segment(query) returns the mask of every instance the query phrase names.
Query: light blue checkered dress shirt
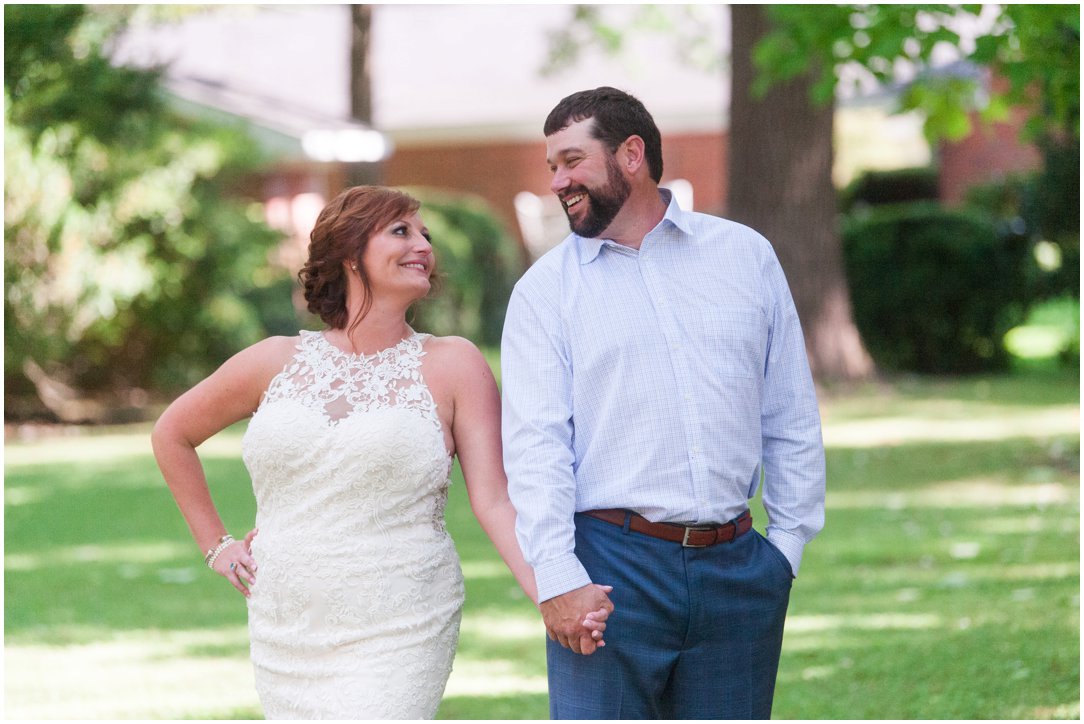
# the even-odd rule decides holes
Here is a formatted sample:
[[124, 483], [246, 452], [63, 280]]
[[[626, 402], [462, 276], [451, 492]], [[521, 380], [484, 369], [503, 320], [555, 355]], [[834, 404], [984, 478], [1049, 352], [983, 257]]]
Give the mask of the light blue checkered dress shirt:
[[633, 509], [651, 520], [699, 524], [727, 522], [745, 511], [763, 476], [768, 537], [798, 571], [804, 545], [823, 527], [825, 468], [819, 415], [799, 322], [783, 272], [768, 241], [748, 227], [707, 215], [682, 211], [663, 189], [668, 206], [663, 220], [645, 237], [639, 251], [615, 243], [572, 235], [534, 264], [517, 283], [509, 303], [502, 342], [503, 440], [510, 496], [518, 512], [517, 537], [536, 578], [541, 601], [592, 582], [574, 553], [574, 511], [611, 508]]

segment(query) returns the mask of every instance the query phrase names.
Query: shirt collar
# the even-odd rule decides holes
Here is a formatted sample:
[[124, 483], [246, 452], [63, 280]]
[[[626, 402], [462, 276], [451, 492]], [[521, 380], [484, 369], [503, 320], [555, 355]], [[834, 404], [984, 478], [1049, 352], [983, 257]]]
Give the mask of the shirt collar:
[[[691, 233], [691, 222], [688, 212], [681, 210], [670, 189], [658, 188], [659, 195], [667, 205], [663, 218], [655, 229], [665, 228], [669, 224], [685, 234]], [[602, 248], [609, 241], [601, 238], [585, 238], [573, 233], [572, 235], [577, 241], [580, 251], [580, 259], [581, 265], [589, 264], [597, 258]]]

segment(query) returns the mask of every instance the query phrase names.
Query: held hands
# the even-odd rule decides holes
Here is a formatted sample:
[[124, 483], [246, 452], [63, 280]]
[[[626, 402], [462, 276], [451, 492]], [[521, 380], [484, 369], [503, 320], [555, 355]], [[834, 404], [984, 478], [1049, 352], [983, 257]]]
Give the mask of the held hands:
[[600, 647], [605, 646], [602, 635], [606, 627], [606, 619], [615, 608], [607, 595], [613, 587], [592, 584], [582, 587], [545, 601], [539, 605], [549, 638], [578, 654], [591, 655]]
[[235, 543], [223, 549], [213, 562], [211, 566], [213, 570], [223, 576], [239, 591], [246, 597], [251, 596], [248, 587], [254, 584], [257, 565], [251, 554], [251, 544], [259, 529], [252, 529], [239, 544]]

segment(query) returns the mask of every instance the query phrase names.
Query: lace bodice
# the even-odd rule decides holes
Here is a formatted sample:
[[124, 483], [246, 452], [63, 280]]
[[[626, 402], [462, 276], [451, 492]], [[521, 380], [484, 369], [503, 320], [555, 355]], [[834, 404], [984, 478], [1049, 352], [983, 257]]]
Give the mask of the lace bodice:
[[279, 400], [290, 399], [300, 402], [311, 409], [323, 411], [329, 424], [344, 419], [353, 412], [397, 408], [416, 411], [434, 424], [437, 430], [441, 428], [434, 401], [420, 374], [423, 345], [430, 335], [414, 333], [395, 346], [371, 355], [361, 355], [344, 352], [329, 342], [322, 332], [301, 331], [298, 352], [284, 371], [274, 378], [265, 395], [261, 407]]
[[[413, 334], [395, 346], [368, 357], [344, 352], [330, 343], [322, 333], [302, 331], [296, 355], [271, 383], [245, 434], [241, 451], [252, 476], [260, 518], [279, 521], [293, 531], [310, 529], [317, 511], [321, 535], [391, 529], [424, 519], [443, 531], [443, 513], [451, 463], [435, 403], [420, 373], [423, 345], [429, 335]], [[328, 507], [334, 500], [340, 507]]]
[[420, 372], [427, 335], [413, 334], [391, 348], [366, 356], [342, 352], [319, 333], [302, 331], [295, 355], [272, 381], [242, 440], [242, 455], [250, 474], [257, 503], [257, 535], [252, 548], [260, 570], [249, 601], [250, 630], [257, 685], [268, 718], [427, 718], [435, 714], [449, 672], [456, 642], [463, 587], [456, 552], [443, 524], [451, 464], [435, 402]]

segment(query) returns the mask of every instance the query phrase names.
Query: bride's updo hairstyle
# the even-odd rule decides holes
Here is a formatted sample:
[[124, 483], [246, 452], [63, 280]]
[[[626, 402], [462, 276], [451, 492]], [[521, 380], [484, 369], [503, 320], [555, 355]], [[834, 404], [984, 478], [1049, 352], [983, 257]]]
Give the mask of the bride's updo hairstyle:
[[349, 321], [346, 302], [347, 278], [344, 265], [355, 265], [365, 291], [365, 298], [355, 323], [365, 316], [372, 303], [371, 288], [361, 259], [371, 237], [385, 226], [398, 219], [414, 215], [420, 208], [420, 202], [406, 193], [391, 188], [376, 186], [358, 186], [346, 189], [325, 206], [319, 215], [310, 236], [308, 260], [298, 274], [309, 312], [317, 315], [332, 329], [344, 329]]

